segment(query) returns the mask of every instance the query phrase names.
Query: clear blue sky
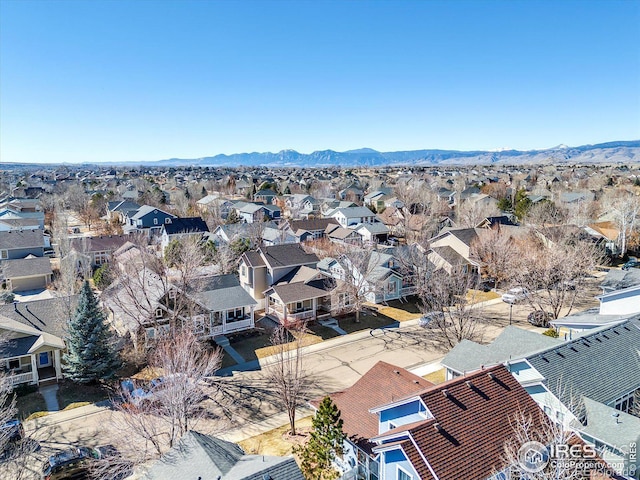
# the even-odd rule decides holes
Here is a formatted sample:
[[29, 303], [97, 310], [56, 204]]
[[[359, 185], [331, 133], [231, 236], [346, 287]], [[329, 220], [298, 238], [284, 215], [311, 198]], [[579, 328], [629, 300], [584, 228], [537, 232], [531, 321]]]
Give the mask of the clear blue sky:
[[303, 152], [325, 149], [344, 150], [367, 147], [383, 151], [434, 148], [469, 150], [507, 147], [527, 149], [640, 138], [640, 1], [618, 1], [417, 1], [292, 1], [0, 0], [0, 162], [144, 161], [175, 157], [192, 158], [225, 153], [294, 149]]

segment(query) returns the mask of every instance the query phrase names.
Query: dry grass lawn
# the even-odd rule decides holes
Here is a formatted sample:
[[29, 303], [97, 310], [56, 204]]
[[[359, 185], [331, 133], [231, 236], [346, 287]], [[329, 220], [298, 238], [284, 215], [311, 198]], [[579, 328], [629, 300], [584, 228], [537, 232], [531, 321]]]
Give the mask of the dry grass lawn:
[[298, 445], [305, 442], [311, 427], [311, 416], [300, 419], [296, 423], [297, 436], [292, 437], [288, 434], [289, 428], [288, 424], [242, 441], [239, 444], [247, 454], [256, 454], [265, 455], [284, 456], [291, 455], [294, 445]]
[[[255, 350], [256, 357], [260, 359], [268, 357], [277, 354], [280, 350], [280, 346], [275, 346], [271, 345], [266, 347], [260, 348]], [[302, 347], [308, 346], [314, 344], [320, 343], [324, 340], [319, 336], [311, 334], [306, 334], [304, 338], [302, 339], [301, 344]], [[287, 351], [292, 350], [296, 348], [296, 342], [291, 342], [281, 346]], [[295, 335], [297, 333], [292, 330], [290, 332]]]
[[474, 290], [472, 289], [467, 292], [467, 301], [474, 304], [483, 302], [495, 299], [501, 297], [497, 292], [491, 291], [486, 292], [479, 290]]
[[379, 305], [375, 305], [376, 308], [379, 314], [383, 315], [399, 322], [401, 322], [415, 319], [420, 317], [422, 315], [419, 313], [414, 313], [401, 309], [389, 306]]
[[424, 379], [431, 382], [435, 384], [439, 384], [444, 382], [446, 378], [446, 368], [442, 368], [436, 371], [435, 371], [423, 376]]

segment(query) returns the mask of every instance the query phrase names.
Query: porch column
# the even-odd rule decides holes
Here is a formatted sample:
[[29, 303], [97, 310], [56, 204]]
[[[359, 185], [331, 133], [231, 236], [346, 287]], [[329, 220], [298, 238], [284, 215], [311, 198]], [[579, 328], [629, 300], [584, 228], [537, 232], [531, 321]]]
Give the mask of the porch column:
[[60, 350], [56, 349], [55, 351], [54, 349], [54, 365], [56, 373], [56, 377], [59, 379], [62, 378], [61, 367], [61, 359]]
[[37, 366], [36, 354], [31, 354], [32, 376], [32, 382], [36, 384], [38, 384], [39, 380]]
[[283, 324], [286, 324], [287, 320], [288, 309], [287, 308], [287, 304], [284, 304], [283, 302]]
[[313, 318], [315, 319], [317, 316], [317, 298], [313, 298], [312, 301], [312, 306]]
[[255, 326], [255, 322], [254, 313], [255, 308], [252, 304], [252, 306], [250, 306], [250, 324], [252, 328]]

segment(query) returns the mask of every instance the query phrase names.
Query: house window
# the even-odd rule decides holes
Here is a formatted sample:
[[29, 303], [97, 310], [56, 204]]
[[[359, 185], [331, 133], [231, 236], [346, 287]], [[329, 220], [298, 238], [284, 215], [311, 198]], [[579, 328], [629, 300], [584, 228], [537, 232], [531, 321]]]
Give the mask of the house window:
[[397, 478], [397, 480], [411, 480], [413, 479], [412, 475], [411, 475], [404, 470], [402, 468], [398, 467]]
[[147, 339], [151, 340], [155, 338], [156, 336], [156, 332], [155, 328], [147, 328], [146, 331], [146, 335]]
[[0, 258], [3, 259], [7, 259], [8, 257], [8, 250], [0, 250]]
[[194, 330], [193, 330], [195, 334], [203, 334], [205, 329], [204, 326], [204, 317], [200, 316], [194, 317], [193, 322]]
[[12, 359], [14, 360], [9, 360], [8, 364], [10, 370], [19, 369], [20, 367], [20, 360], [18, 359]]
[[397, 286], [396, 282], [390, 282], [388, 285], [388, 293], [392, 294], [395, 293], [396, 293], [397, 287]]
[[552, 409], [548, 406], [545, 405], [543, 408], [544, 412], [547, 416], [551, 418], [552, 416]]
[[170, 299], [175, 300], [176, 298], [176, 291], [174, 290], [169, 290], [169, 295], [168, 295]]
[[557, 411], [556, 414], [556, 419], [560, 422], [562, 423], [564, 420], [564, 413]]
[[155, 311], [155, 318], [162, 318], [163, 316], [163, 310], [161, 308], [157, 308]]
[[227, 318], [230, 321], [235, 321], [242, 320], [244, 316], [244, 313], [243, 308], [237, 308], [228, 311]]
[[158, 218], [154, 218], [153, 221], [154, 225], [158, 225]]
[[171, 219], [170, 217], [166, 217], [165, 219], [165, 223], [167, 224], [171, 224]]
[[241, 272], [242, 276], [246, 276], [247, 272], [246, 270], [246, 266], [244, 265], [242, 265], [241, 268]]

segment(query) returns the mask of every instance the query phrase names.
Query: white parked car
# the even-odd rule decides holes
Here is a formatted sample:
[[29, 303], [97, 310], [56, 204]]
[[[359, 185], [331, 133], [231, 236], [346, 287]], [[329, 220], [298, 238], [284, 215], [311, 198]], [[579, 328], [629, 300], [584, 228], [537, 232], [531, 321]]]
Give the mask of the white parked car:
[[502, 301], [506, 303], [513, 304], [517, 303], [527, 298], [528, 292], [526, 288], [522, 287], [516, 287], [509, 290], [502, 295]]

